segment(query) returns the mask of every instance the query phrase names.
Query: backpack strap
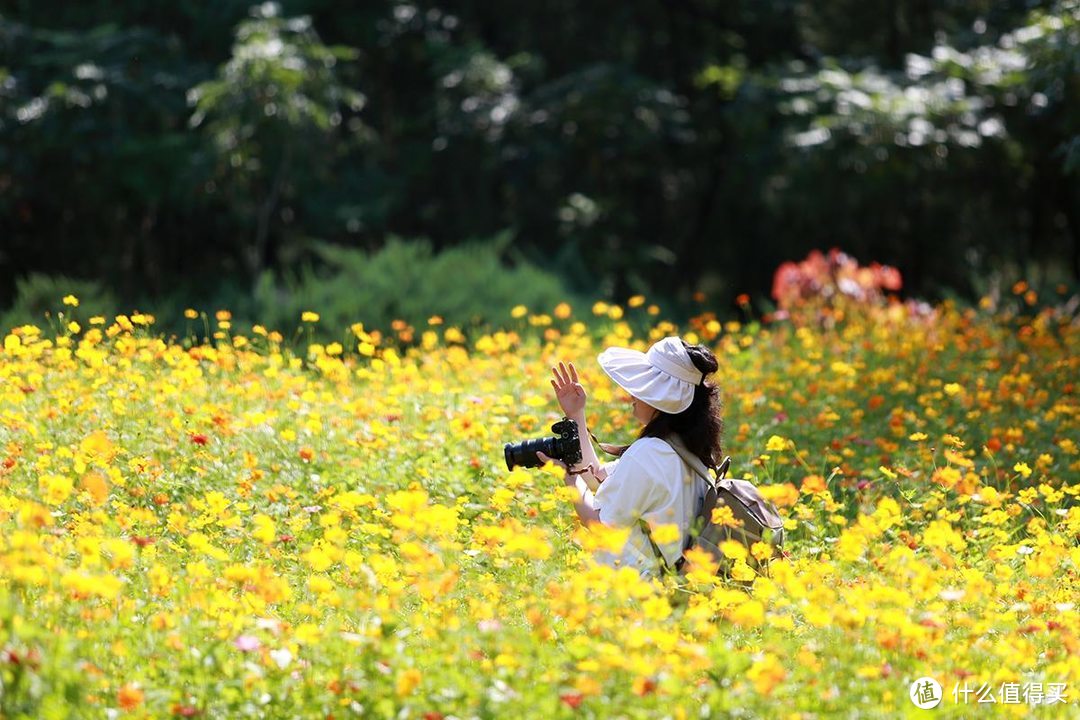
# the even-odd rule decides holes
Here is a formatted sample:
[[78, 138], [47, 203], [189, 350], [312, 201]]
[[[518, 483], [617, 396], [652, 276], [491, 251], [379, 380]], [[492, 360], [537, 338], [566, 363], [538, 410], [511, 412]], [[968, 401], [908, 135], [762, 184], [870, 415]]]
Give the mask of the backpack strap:
[[[665, 557], [659, 547], [651, 536], [651, 530], [647, 522], [644, 518], [639, 518], [639, 523], [642, 530], [649, 542], [661, 566], [661, 570], [666, 574], [672, 573], [673, 569], [667, 562]], [[685, 557], [680, 557], [674, 566], [674, 572], [680, 570], [685, 562]]]
[[[677, 435], [672, 434], [663, 439], [671, 446], [683, 461], [697, 474], [703, 478], [710, 487], [714, 487], [721, 483], [730, 465], [730, 457], [725, 456], [718, 469], [719, 481], [714, 479], [709, 473], [704, 463], [686, 447]], [[652, 538], [650, 528], [644, 518], [640, 518], [639, 522], [643, 532], [650, 543], [665, 573], [669, 573], [672, 571], [659, 547]], [[683, 554], [675, 564], [674, 568], [677, 572], [685, 564], [686, 558]], [[694, 521], [700, 516], [700, 512], [695, 516]]]
[[705, 479], [709, 485], [725, 485], [725, 476], [730, 464], [730, 457], [726, 455], [717, 469], [717, 478], [715, 479], [709, 474], [708, 469], [704, 462], [687, 448], [680, 437], [676, 434], [672, 433], [664, 439], [680, 457], [696, 474]]

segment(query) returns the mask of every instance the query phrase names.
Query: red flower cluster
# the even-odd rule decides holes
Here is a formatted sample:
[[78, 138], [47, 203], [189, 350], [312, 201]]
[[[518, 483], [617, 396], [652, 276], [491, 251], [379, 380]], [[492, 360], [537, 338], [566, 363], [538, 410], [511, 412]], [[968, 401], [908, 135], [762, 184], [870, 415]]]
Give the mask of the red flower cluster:
[[815, 249], [800, 263], [784, 262], [775, 272], [773, 281], [772, 294], [784, 316], [791, 309], [811, 301], [820, 300], [830, 303], [843, 296], [859, 302], [876, 302], [883, 298], [883, 290], [898, 291], [903, 283], [898, 269], [874, 262], [867, 266], [860, 266], [856, 260], [834, 247], [825, 255]]

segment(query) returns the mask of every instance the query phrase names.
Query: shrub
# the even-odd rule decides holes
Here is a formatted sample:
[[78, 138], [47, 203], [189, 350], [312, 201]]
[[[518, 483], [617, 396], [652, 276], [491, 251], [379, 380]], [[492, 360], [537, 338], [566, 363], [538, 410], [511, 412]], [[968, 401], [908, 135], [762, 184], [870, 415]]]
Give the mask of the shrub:
[[286, 272], [280, 282], [268, 272], [263, 274], [255, 292], [257, 316], [269, 327], [287, 331], [298, 324], [302, 311], [313, 310], [320, 314], [320, 327], [336, 335], [358, 321], [368, 329], [389, 330], [396, 319], [423, 328], [431, 316], [439, 315], [447, 326], [455, 326], [467, 331], [490, 325], [494, 321], [504, 321], [512, 307], [520, 304], [537, 311], [549, 311], [569, 296], [560, 279], [524, 261], [510, 266], [502, 260], [510, 238], [506, 233], [487, 242], [474, 242], [435, 253], [429, 241], [392, 238], [382, 249], [370, 254], [357, 249], [318, 243], [314, 249], [322, 264], [321, 268], [307, 262], [295, 273]]
[[[76, 318], [85, 323], [85, 319], [98, 315], [104, 316], [111, 321], [118, 311], [118, 305], [111, 292], [96, 281], [35, 273], [31, 273], [16, 280], [16, 293], [13, 305], [0, 316], [0, 335], [19, 325], [32, 324], [44, 328], [59, 311], [63, 311], [65, 316]], [[62, 299], [69, 294], [79, 298], [79, 306], [75, 308], [63, 306]]]

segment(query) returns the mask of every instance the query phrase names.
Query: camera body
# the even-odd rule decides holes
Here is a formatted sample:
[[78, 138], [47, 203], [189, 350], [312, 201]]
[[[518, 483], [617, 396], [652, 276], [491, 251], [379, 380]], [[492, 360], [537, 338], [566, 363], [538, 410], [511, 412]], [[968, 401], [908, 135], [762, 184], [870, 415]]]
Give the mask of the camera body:
[[569, 467], [580, 462], [582, 458], [578, 429], [575, 421], [565, 417], [552, 425], [551, 430], [555, 436], [527, 440], [516, 443], [507, 443], [504, 447], [504, 457], [508, 470], [512, 470], [515, 466], [526, 467], [539, 467], [543, 464], [536, 455], [538, 450], [551, 458], [562, 461]]

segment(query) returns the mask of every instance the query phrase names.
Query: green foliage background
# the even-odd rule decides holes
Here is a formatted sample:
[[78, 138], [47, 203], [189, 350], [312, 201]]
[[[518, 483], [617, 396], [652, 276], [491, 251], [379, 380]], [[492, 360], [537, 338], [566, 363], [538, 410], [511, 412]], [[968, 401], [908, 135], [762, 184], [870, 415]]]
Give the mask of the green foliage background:
[[[311, 278], [338, 277], [326, 286], [357, 290], [341, 307], [389, 303], [374, 273], [341, 258], [393, 257], [395, 238], [423, 239], [410, 262], [458, 268], [465, 255], [441, 259], [446, 249], [486, 245], [483, 277], [493, 282], [506, 271], [519, 291], [547, 302], [556, 283], [567, 298], [622, 300], [636, 292], [683, 304], [698, 290], [728, 303], [742, 291], [764, 301], [777, 264], [829, 246], [901, 268], [907, 292], [933, 298], [952, 293], [973, 297], [992, 276], [1075, 283], [1080, 266], [1080, 3], [997, 1], [927, 3], [915, 0], [689, 0], [675, 3], [609, 2], [510, 3], [289, 0], [280, 3], [10, 0], [0, 3], [0, 306], [21, 319], [34, 301], [16, 283], [34, 274], [85, 279], [126, 308], [201, 304], [256, 312], [273, 286], [280, 308], [300, 306]], [[377, 312], [439, 312], [387, 305]]]

